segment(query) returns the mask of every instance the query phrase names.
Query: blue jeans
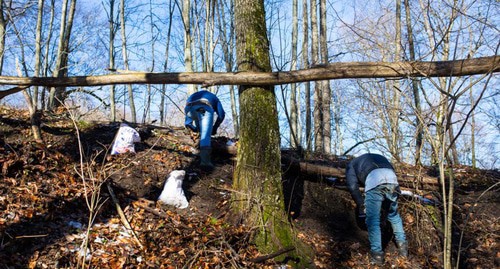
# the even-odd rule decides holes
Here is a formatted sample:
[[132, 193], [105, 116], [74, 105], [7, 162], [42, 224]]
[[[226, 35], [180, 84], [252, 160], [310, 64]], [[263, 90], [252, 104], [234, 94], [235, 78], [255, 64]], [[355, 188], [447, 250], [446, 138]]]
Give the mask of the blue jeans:
[[394, 184], [381, 184], [365, 193], [366, 222], [370, 244], [371, 252], [376, 253], [383, 253], [382, 244], [381, 226], [380, 226], [382, 206], [383, 202], [388, 204], [387, 218], [391, 224], [392, 230], [393, 230], [396, 242], [401, 243], [407, 242], [401, 218], [397, 210], [398, 202], [397, 204], [398, 194], [396, 191], [398, 185]]
[[207, 105], [199, 104], [201, 105], [195, 105], [191, 106], [187, 109], [186, 118], [190, 118], [194, 121], [195, 125], [200, 133], [200, 148], [205, 147], [211, 147], [211, 135], [213, 126], [214, 112], [213, 108]]

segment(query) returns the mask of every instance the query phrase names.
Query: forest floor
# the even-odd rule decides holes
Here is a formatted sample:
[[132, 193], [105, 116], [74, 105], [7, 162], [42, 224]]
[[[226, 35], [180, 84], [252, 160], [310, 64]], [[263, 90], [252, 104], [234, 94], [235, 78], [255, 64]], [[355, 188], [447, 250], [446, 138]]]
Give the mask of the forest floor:
[[[77, 123], [79, 140], [73, 122], [63, 115], [43, 116], [43, 143], [34, 142], [31, 137], [28, 112], [0, 106], [0, 268], [264, 268], [288, 268], [280, 264], [279, 259], [269, 259], [259, 262], [254, 259], [263, 255], [248, 241], [250, 228], [231, 222], [230, 197], [235, 158], [229, 153], [214, 151], [213, 160], [216, 167], [210, 174], [197, 168], [196, 137], [182, 128], [138, 126], [142, 141], [136, 144], [136, 154], [107, 155], [119, 126], [117, 123]], [[366, 232], [358, 227], [354, 214], [354, 205], [349, 194], [341, 184], [303, 174], [299, 171], [284, 171], [284, 181], [293, 180], [296, 187], [293, 197], [293, 226], [299, 237], [314, 250], [314, 268], [376, 268], [368, 263], [369, 246]], [[460, 251], [460, 268], [496, 268], [500, 267], [499, 172], [456, 167], [453, 243], [455, 256]], [[394, 245], [386, 236], [386, 264], [381, 268], [442, 268], [442, 237], [440, 216], [439, 193], [435, 187], [422, 188], [423, 195], [437, 201], [434, 205], [420, 203], [418, 199], [401, 196], [400, 209], [409, 241], [410, 257], [406, 259], [397, 257]], [[156, 203], [168, 174], [174, 170], [186, 170], [183, 188], [189, 201], [189, 207], [184, 210]], [[311, 157], [308, 161], [335, 166], [334, 157]], [[212, 142], [224, 145], [230, 140], [224, 137], [215, 137]]]

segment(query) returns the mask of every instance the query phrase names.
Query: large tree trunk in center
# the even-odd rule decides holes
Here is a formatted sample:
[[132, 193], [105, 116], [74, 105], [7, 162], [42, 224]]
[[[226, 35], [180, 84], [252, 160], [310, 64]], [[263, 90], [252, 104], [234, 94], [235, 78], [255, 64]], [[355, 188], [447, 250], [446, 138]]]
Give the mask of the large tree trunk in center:
[[[284, 205], [284, 198], [282, 189], [280, 159], [281, 159], [279, 130], [276, 97], [272, 86], [240, 86], [239, 90], [240, 114], [240, 135], [237, 164], [234, 176], [234, 188], [238, 191], [234, 193], [233, 208], [242, 218], [249, 227], [258, 227], [253, 238], [260, 251], [265, 254], [274, 253], [285, 248], [296, 247], [293, 256], [301, 255], [307, 258], [307, 254], [300, 254], [303, 248], [299, 247], [288, 220]], [[268, 42], [266, 31], [264, 5], [263, 0], [235, 0], [236, 42], [238, 62], [238, 71], [271, 72]], [[301, 259], [302, 263], [308, 261]], [[291, 254], [287, 253], [280, 256]]]

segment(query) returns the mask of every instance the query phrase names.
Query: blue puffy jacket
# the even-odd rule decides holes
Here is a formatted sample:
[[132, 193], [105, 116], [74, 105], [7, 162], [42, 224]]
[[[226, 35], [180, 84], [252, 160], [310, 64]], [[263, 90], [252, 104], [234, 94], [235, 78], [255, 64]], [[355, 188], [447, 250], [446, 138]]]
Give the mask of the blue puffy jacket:
[[[220, 125], [223, 121], [225, 117], [225, 112], [220, 101], [215, 94], [204, 90], [193, 93], [191, 96], [189, 96], [186, 102], [186, 106], [185, 111], [186, 113], [188, 106], [199, 104], [203, 104], [211, 106], [215, 113], [217, 113], [217, 118], [213, 126], [213, 133], [215, 133]], [[186, 117], [185, 126], [189, 127], [194, 130], [197, 129], [193, 125], [193, 121], [190, 117]]]

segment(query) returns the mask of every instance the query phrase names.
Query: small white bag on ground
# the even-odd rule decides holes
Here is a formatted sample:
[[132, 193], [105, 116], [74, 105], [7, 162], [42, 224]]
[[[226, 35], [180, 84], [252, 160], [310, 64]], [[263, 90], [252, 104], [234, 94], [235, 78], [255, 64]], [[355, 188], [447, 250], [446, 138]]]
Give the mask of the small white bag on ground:
[[189, 204], [185, 196], [184, 192], [182, 188], [182, 184], [185, 176], [185, 170], [173, 170], [170, 174], [165, 184], [162, 192], [158, 199], [161, 203], [174, 206], [178, 208], [186, 208]]
[[134, 143], [140, 142], [141, 140], [139, 133], [134, 129], [124, 123], [121, 123], [113, 144], [111, 153], [112, 155], [130, 152], [135, 153]]

